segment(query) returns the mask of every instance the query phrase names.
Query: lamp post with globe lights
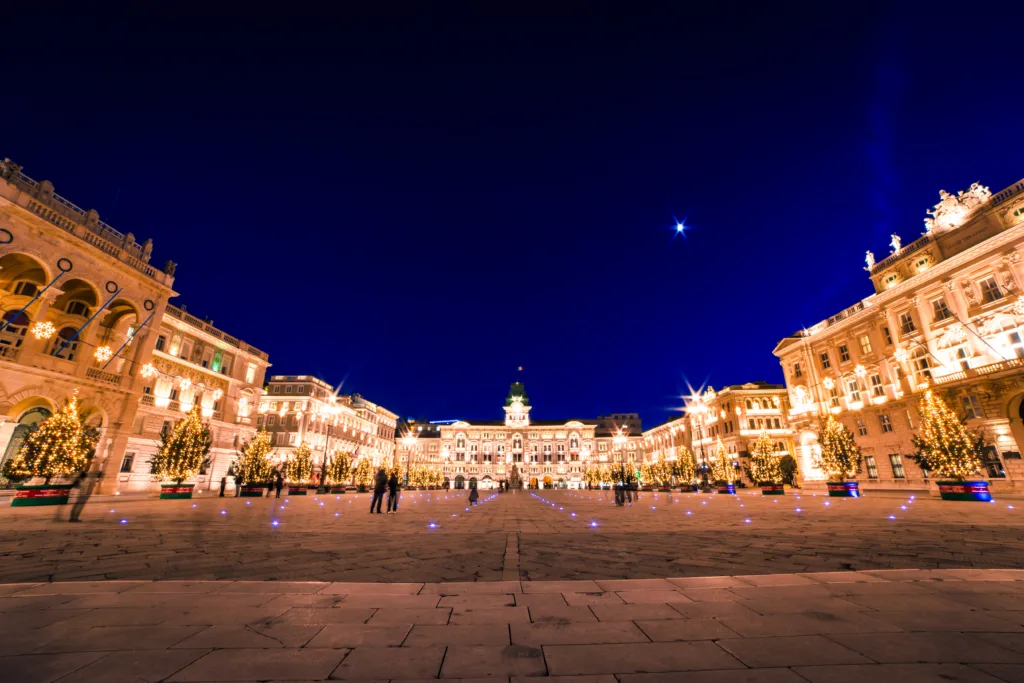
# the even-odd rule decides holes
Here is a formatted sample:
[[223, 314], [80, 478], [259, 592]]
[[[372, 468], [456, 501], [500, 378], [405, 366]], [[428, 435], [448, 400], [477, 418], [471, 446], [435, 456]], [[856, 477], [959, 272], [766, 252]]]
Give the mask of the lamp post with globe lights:
[[697, 428], [697, 435], [700, 447], [701, 457], [701, 463], [699, 470], [701, 473], [702, 487], [705, 491], [709, 489], [708, 478], [708, 466], [706, 454], [703, 442], [703, 432], [705, 416], [709, 410], [701, 395], [697, 394], [692, 394], [685, 408], [687, 415], [691, 417], [691, 426]]

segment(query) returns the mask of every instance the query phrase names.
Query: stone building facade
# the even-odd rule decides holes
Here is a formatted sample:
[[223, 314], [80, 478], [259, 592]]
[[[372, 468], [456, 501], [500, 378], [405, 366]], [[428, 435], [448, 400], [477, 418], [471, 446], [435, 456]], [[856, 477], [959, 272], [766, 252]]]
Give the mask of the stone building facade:
[[538, 488], [584, 488], [584, 471], [588, 463], [622, 462], [630, 458], [639, 461], [642, 457], [640, 424], [638, 415], [630, 413], [622, 426], [616, 427], [611, 418], [576, 420], [537, 420], [531, 414], [532, 406], [523, 384], [516, 381], [511, 386], [503, 407], [504, 419], [481, 421], [457, 421], [450, 424], [437, 425], [438, 429], [418, 429], [416, 423], [407, 423], [406, 430], [397, 440], [399, 462], [406, 466], [420, 465], [440, 469], [452, 487], [462, 488], [474, 483], [481, 489], [497, 488], [500, 481], [510, 481], [515, 466], [524, 486]]
[[929, 476], [914, 463], [912, 439], [920, 422], [918, 406], [922, 392], [931, 386], [985, 439], [985, 473], [994, 491], [1024, 488], [1024, 467], [1020, 455], [1024, 440], [1024, 296], [1024, 179], [996, 194], [977, 184], [959, 194], [940, 193], [940, 201], [928, 214], [923, 235], [906, 245], [893, 234], [890, 255], [877, 263], [870, 251], [865, 260], [875, 293], [818, 324], [783, 339], [774, 350], [783, 368], [788, 393], [789, 417], [795, 430], [800, 471], [805, 481], [823, 481], [824, 475], [813, 466], [822, 419], [829, 412], [851, 429], [866, 458], [859, 479], [863, 488], [918, 488], [929, 485]]
[[312, 450], [316, 472], [320, 468], [328, 455], [338, 451], [350, 453], [355, 461], [367, 457], [375, 465], [393, 457], [397, 415], [365, 399], [358, 394], [341, 395], [329, 384], [313, 376], [305, 375], [273, 375], [269, 381], [266, 394], [261, 397], [256, 420], [257, 427], [263, 427], [270, 433], [273, 447], [271, 458], [276, 464], [285, 461], [300, 444], [304, 443]]

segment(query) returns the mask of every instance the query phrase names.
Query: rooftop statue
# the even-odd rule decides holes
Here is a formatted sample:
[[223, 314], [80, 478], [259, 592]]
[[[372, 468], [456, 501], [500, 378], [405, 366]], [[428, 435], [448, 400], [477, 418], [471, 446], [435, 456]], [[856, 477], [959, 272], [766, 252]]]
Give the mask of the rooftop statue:
[[939, 233], [958, 227], [964, 223], [976, 209], [986, 203], [993, 194], [988, 187], [975, 182], [965, 191], [959, 191], [956, 196], [940, 189], [940, 202], [927, 212], [929, 216], [924, 219], [927, 234]]

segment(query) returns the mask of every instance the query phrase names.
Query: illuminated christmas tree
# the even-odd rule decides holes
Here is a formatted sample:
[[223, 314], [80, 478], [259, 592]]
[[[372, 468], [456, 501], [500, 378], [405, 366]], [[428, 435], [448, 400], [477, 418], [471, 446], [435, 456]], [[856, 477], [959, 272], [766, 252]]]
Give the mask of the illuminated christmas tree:
[[295, 450], [292, 455], [288, 460], [285, 468], [288, 481], [293, 484], [300, 485], [308, 482], [312, 476], [313, 468], [312, 454], [310, 448], [303, 441]]
[[824, 471], [830, 480], [842, 482], [847, 478], [852, 478], [861, 471], [862, 454], [851, 432], [830, 414], [826, 418], [819, 436], [820, 455], [815, 456], [814, 465]]
[[930, 389], [925, 392], [919, 408], [921, 415], [920, 433], [912, 438], [917, 452], [913, 457], [925, 469], [935, 472], [944, 477], [949, 477], [962, 481], [978, 472], [982, 466], [981, 456], [984, 443], [980, 434], [970, 431], [944, 401]]
[[673, 464], [673, 473], [681, 485], [687, 485], [693, 482], [696, 478], [696, 462], [694, 456], [690, 450], [684, 446], [678, 448], [678, 456], [676, 460]]
[[429, 480], [429, 486], [439, 487], [443, 485], [444, 481], [444, 476], [442, 472], [438, 469], [434, 469], [430, 471]]
[[768, 435], [766, 431], [762, 431], [754, 446], [751, 457], [749, 471], [750, 479], [757, 484], [783, 484], [783, 475], [779, 460], [775, 453], [775, 444]]
[[657, 485], [655, 470], [657, 466], [657, 463], [642, 462], [639, 467], [640, 475], [640, 483], [644, 486], [653, 486]]
[[269, 481], [271, 474], [271, 468], [268, 456], [271, 450], [270, 434], [264, 429], [260, 429], [254, 437], [242, 446], [241, 454], [235, 464], [235, 470], [245, 484], [261, 484]]
[[733, 462], [720, 439], [715, 453], [711, 459], [711, 471], [714, 481], [728, 484], [735, 483], [738, 478], [738, 474]]
[[357, 485], [363, 488], [369, 487], [373, 483], [376, 472], [369, 458], [363, 457], [358, 460], [354, 475]]
[[326, 474], [328, 484], [343, 485], [347, 483], [351, 475], [351, 461], [350, 457], [347, 453], [340, 451], [336, 451], [331, 458], [327, 465]]
[[612, 484], [614, 474], [613, 472], [613, 468], [607, 464], [600, 464], [597, 471], [598, 482], [603, 485]]
[[200, 406], [196, 405], [186, 416], [175, 423], [172, 429], [163, 433], [161, 446], [151, 460], [151, 473], [166, 481], [173, 481], [178, 484], [194, 476], [201, 468], [211, 448], [212, 438], [209, 427], [202, 422]]
[[15, 457], [6, 463], [3, 474], [10, 479], [18, 481], [32, 477], [42, 477], [48, 485], [53, 477], [75, 477], [88, 469], [98, 435], [97, 430], [83, 426], [81, 418], [78, 413], [77, 390], [59, 411], [40, 423], [37, 429], [30, 434]]
[[583, 476], [584, 483], [591, 487], [599, 484], [598, 477], [597, 467], [589, 463], [585, 468]]

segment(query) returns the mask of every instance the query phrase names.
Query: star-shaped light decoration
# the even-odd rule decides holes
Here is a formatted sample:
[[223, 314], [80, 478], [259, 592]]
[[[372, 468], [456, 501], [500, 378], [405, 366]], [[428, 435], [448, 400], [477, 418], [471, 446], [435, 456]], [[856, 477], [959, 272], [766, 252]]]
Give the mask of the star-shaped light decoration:
[[56, 332], [56, 328], [50, 321], [42, 321], [34, 324], [31, 331], [37, 340], [49, 340]]
[[109, 346], [104, 345], [97, 348], [94, 352], [94, 356], [97, 361], [102, 363], [110, 360], [113, 356], [113, 352]]

